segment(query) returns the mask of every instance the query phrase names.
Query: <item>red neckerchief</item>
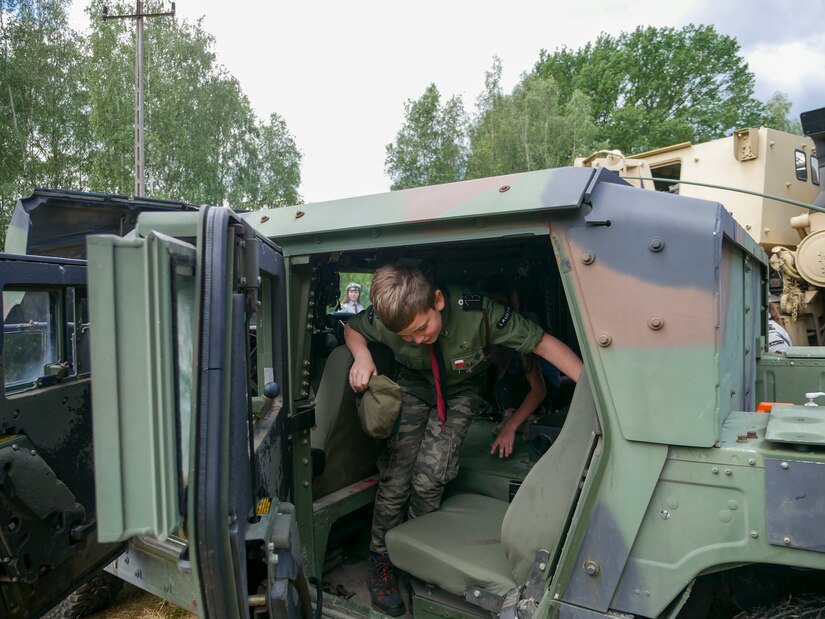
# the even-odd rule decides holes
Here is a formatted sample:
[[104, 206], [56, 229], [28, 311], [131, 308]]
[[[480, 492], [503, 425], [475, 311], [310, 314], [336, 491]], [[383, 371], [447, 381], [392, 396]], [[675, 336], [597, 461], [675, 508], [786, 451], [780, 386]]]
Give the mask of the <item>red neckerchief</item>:
[[441, 370], [439, 360], [440, 355], [436, 351], [437, 343], [429, 345], [431, 361], [437, 397], [437, 405], [438, 415], [442, 425], [442, 430], [445, 430], [446, 424], [446, 407], [443, 395]]

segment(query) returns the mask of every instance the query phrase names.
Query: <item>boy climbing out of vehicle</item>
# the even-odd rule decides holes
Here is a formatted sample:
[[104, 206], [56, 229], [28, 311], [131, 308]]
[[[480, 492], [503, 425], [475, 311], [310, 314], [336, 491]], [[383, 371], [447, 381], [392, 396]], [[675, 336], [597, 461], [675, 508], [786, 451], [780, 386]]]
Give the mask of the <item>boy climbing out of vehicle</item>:
[[397, 381], [402, 389], [402, 405], [397, 429], [388, 440], [378, 460], [380, 479], [375, 502], [368, 564], [370, 589], [373, 607], [394, 617], [403, 614], [405, 610], [385, 544], [385, 532], [405, 521], [405, 517], [414, 518], [439, 509], [444, 486], [457, 475], [459, 447], [482, 399], [484, 371], [491, 357], [493, 345], [502, 345], [526, 353], [533, 353], [549, 361], [574, 381], [578, 380], [583, 363], [569, 347], [508, 307], [478, 294], [467, 294], [457, 288], [437, 288], [418, 269], [402, 266], [384, 266], [375, 271], [370, 292], [372, 307], [349, 320], [344, 333], [346, 343], [355, 360], [349, 374], [351, 387], [357, 392], [365, 391], [377, 370], [367, 346], [369, 341], [384, 343], [392, 350], [399, 367]]

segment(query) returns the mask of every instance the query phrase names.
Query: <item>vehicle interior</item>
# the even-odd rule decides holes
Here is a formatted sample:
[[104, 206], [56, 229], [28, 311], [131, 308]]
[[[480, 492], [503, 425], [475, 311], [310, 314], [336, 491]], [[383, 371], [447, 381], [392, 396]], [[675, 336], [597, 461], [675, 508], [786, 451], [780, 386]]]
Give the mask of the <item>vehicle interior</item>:
[[[416, 605], [431, 604], [483, 615], [499, 607], [506, 592], [545, 571], [539, 568], [557, 559], [597, 435], [595, 407], [585, 378], [577, 385], [566, 376], [544, 372], [547, 394], [541, 408], [519, 430], [512, 455], [508, 459], [491, 454], [491, 446], [502, 421], [504, 403], [496, 387], [506, 356], [497, 355], [487, 373], [484, 410], [479, 410], [461, 447], [458, 476], [447, 486], [441, 510], [398, 526], [388, 534], [387, 543], [392, 561], [406, 576], [401, 582]], [[310, 346], [311, 360], [304, 384], [315, 401], [315, 424], [311, 436], [313, 459], [314, 562], [328, 594], [369, 607], [366, 571], [372, 506], [378, 482], [376, 460], [383, 443], [364, 434], [356, 412], [356, 398], [347, 381], [352, 358], [344, 343], [343, 331], [350, 314], [338, 310], [348, 282], [360, 277], [366, 284], [360, 301], [368, 307], [368, 278], [377, 267], [391, 262], [416, 266], [439, 286], [452, 286], [482, 292], [508, 305], [520, 303], [519, 311], [580, 353], [559, 272], [547, 237], [523, 237], [516, 239], [365, 250], [310, 256], [312, 279], [300, 278], [292, 285], [305, 285], [314, 292], [315, 310]], [[396, 369], [391, 351], [381, 344], [369, 344], [379, 372], [392, 377]]]

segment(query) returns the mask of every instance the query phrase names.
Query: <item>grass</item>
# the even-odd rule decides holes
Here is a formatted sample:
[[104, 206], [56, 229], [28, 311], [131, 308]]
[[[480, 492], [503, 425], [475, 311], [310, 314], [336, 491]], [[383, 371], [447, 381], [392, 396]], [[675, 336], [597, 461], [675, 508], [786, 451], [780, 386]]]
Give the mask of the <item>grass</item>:
[[89, 619], [194, 619], [198, 617], [179, 607], [127, 583], [124, 587], [111, 606], [104, 610], [89, 616]]

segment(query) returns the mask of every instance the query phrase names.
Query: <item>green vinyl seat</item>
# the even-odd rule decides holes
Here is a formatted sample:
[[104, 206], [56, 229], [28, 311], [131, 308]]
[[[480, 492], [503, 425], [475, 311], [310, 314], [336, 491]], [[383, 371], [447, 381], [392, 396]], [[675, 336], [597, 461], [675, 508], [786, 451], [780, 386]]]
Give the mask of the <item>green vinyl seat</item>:
[[390, 557], [396, 566], [451, 593], [460, 594], [471, 584], [501, 595], [516, 586], [501, 540], [501, 523], [510, 504], [498, 499], [476, 494], [459, 494], [447, 499], [438, 511], [409, 521], [389, 531], [386, 539]]
[[[313, 449], [322, 451], [325, 459], [325, 468], [319, 476], [313, 479], [313, 500], [318, 499], [343, 488], [375, 473], [377, 458], [383, 441], [369, 437], [363, 430], [357, 413], [356, 396], [349, 384], [349, 371], [353, 362], [353, 357], [346, 346], [342, 345], [332, 350], [326, 362], [315, 400], [315, 418], [316, 424], [311, 433], [311, 445]], [[393, 376], [394, 363], [391, 351], [385, 345], [371, 343], [370, 350], [379, 373]]]
[[511, 503], [479, 494], [458, 494], [444, 501], [439, 510], [406, 522], [388, 532], [386, 538], [388, 553], [394, 565], [415, 577], [456, 595], [462, 595], [469, 587], [480, 587], [500, 596], [528, 580], [538, 550], [547, 550], [552, 558], [563, 542], [562, 533], [574, 510], [580, 482], [589, 462], [599, 432], [595, 404], [586, 375], [582, 371], [565, 424], [556, 441], [529, 472]]

